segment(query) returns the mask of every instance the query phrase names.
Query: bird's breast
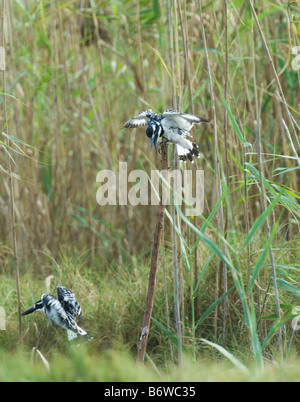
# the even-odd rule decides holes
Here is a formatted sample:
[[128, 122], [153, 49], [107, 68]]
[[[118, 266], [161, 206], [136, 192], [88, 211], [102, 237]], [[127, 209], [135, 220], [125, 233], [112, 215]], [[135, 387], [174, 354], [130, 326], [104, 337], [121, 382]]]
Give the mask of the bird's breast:
[[163, 135], [167, 140], [172, 141], [179, 135], [181, 135], [179, 129], [175, 127], [169, 127], [168, 129], [164, 130]]

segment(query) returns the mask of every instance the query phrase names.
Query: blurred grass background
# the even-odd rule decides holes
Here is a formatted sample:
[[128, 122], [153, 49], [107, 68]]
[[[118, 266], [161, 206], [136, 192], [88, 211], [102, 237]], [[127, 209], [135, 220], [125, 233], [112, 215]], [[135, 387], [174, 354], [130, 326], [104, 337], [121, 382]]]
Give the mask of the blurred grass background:
[[[1, 41], [6, 50], [6, 69], [2, 76], [1, 106], [0, 203], [0, 304], [6, 310], [6, 331], [0, 331], [2, 360], [0, 377], [4, 379], [102, 379], [115, 378], [95, 375], [87, 367], [110, 363], [113, 369], [127, 361], [116, 380], [126, 379], [127, 363], [137, 379], [156, 379], [155, 369], [149, 364], [145, 371], [134, 363], [142, 323], [157, 208], [148, 206], [102, 207], [96, 204], [97, 174], [102, 169], [118, 170], [120, 161], [128, 163], [128, 170], [160, 168], [159, 159], [149, 155], [149, 144], [143, 129], [132, 132], [123, 130], [123, 123], [147, 107], [160, 112], [176, 104], [181, 111], [203, 116], [216, 118], [216, 126], [192, 129], [203, 154], [196, 167], [205, 170], [205, 211], [203, 217], [184, 220], [178, 210], [177, 229], [179, 276], [179, 300], [175, 300], [173, 286], [173, 252], [172, 219], [165, 219], [164, 244], [158, 276], [152, 325], [147, 351], [150, 358], [166, 379], [208, 379], [205, 369], [223, 356], [202, 342], [203, 338], [222, 346], [245, 365], [265, 362], [288, 361], [298, 355], [299, 335], [292, 330], [293, 309], [299, 305], [299, 182], [299, 71], [291, 65], [296, 59], [293, 49], [300, 45], [299, 29], [300, 11], [299, 2], [253, 2], [276, 70], [275, 75], [250, 7], [250, 1], [115, 1], [1, 0], [3, 22]], [[80, 325], [94, 336], [94, 342], [81, 353], [66, 351], [65, 333], [50, 327], [40, 314], [24, 320], [22, 331], [23, 352], [19, 352], [16, 266], [20, 272], [19, 285], [22, 310], [29, 308], [46, 290], [53, 294], [56, 284], [72, 288], [83, 307], [84, 315]], [[200, 367], [199, 377], [189, 377], [174, 366], [178, 361], [178, 345], [174, 310], [176, 301], [180, 304], [182, 343], [189, 374]], [[36, 345], [52, 366], [61, 366], [60, 371], [51, 370], [51, 375], [39, 370], [39, 356], [30, 363], [30, 349]], [[208, 51], [215, 103], [212, 107], [205, 47]], [[211, 380], [221, 378], [224, 362], [220, 362], [211, 372]], [[266, 368], [266, 379], [278, 379], [283, 372]], [[283, 331], [281, 352], [275, 335], [279, 329]], [[284, 104], [276, 79], [280, 82], [288, 107]], [[220, 187], [224, 219], [222, 228], [220, 213]], [[65, 367], [72, 367], [70, 377], [64, 376]], [[276, 313], [276, 301], [280, 302], [281, 318]], [[15, 227], [13, 231], [11, 208], [12, 196]], [[206, 47], [201, 32], [201, 24], [205, 31]], [[257, 147], [260, 142], [262, 156], [258, 156]], [[240, 376], [232, 369], [232, 378]], [[291, 372], [297, 373], [293, 362]], [[218, 179], [217, 155], [220, 167]]]

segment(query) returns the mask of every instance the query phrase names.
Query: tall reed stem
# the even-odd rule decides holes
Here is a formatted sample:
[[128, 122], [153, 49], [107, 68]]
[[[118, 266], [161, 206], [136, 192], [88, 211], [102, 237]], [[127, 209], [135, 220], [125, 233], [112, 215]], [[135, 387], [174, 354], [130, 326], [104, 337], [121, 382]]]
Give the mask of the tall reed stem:
[[[260, 180], [261, 194], [261, 201], [263, 212], [265, 212], [267, 208], [266, 205], [265, 189], [263, 179], [263, 166], [262, 161], [261, 138], [261, 120], [262, 100], [262, 96], [261, 96], [259, 104], [258, 128], [257, 131], [257, 148], [258, 164]], [[275, 266], [274, 256], [272, 247], [270, 247], [269, 252], [272, 269], [273, 283], [275, 298], [276, 307], [276, 311], [278, 319], [280, 319], [281, 315], [279, 294], [278, 290], [277, 281], [277, 276]], [[278, 341], [280, 357], [283, 363], [282, 337], [282, 329], [280, 328], [278, 332]], [[267, 240], [269, 241], [271, 235], [271, 231], [268, 217], [265, 222], [266, 233], [267, 235]]]
[[[15, 209], [15, 198], [13, 182], [12, 169], [11, 158], [7, 153], [7, 167], [9, 184], [10, 212], [11, 231], [12, 241], [12, 248], [14, 265], [16, 282], [17, 296], [18, 315], [19, 329], [19, 340], [21, 346], [22, 344], [22, 332], [21, 309], [21, 300], [20, 291], [19, 270], [18, 253], [17, 236], [16, 224]], [[2, 75], [2, 91], [4, 99], [2, 106], [3, 110], [3, 116], [5, 123], [5, 130], [8, 134], [7, 110], [6, 105], [6, 66], [5, 53], [3, 52], [4, 61], [1, 63], [3, 68]], [[4, 50], [5, 48], [5, 11], [7, 6], [6, 0], [2, 0], [2, 17], [1, 15], [2, 23], [2, 38], [1, 43]], [[10, 143], [9, 139], [5, 136], [5, 144], [9, 149]]]
[[[224, 0], [224, 11], [225, 33], [225, 81], [224, 85], [225, 89], [224, 92], [224, 96], [227, 103], [228, 88], [229, 78], [229, 53], [228, 30], [228, 7], [227, 0]], [[224, 106], [224, 133], [225, 153], [226, 187], [229, 183], [229, 165], [228, 142], [228, 118], [226, 109]], [[223, 327], [223, 347], [226, 347], [227, 332], [228, 310], [228, 297], [225, 297], [224, 302]], [[223, 289], [224, 295], [228, 290], [228, 276], [226, 264], [223, 264]], [[225, 227], [227, 228], [228, 224], [228, 212], [227, 210], [226, 219], [226, 223]], [[225, 246], [223, 243], [223, 253], [225, 250]]]
[[276, 70], [275, 65], [264, 34], [253, 4], [252, 0], [248, 0], [251, 10], [253, 16], [260, 34], [262, 42], [268, 57], [274, 76], [274, 80], [275, 80], [277, 85], [281, 100], [284, 106], [287, 115], [295, 136], [295, 140], [298, 146], [299, 149], [300, 147], [299, 132], [299, 128], [297, 127], [295, 128], [294, 122], [287, 102], [282, 88], [278, 74]]
[[[215, 166], [216, 186], [218, 198], [221, 199], [222, 197], [221, 174], [220, 173], [220, 162], [218, 148], [217, 118], [216, 113], [215, 100], [213, 88], [213, 83], [208, 52], [206, 37], [204, 26], [202, 11], [202, 1], [198, 0], [199, 11], [200, 15], [200, 23], [204, 50], [207, 69], [207, 73], [209, 81], [210, 94], [211, 98], [212, 116], [214, 131], [214, 138]], [[225, 229], [224, 226], [224, 215], [223, 204], [221, 201], [219, 210], [220, 218], [220, 230], [223, 238], [224, 236]], [[227, 277], [227, 271], [225, 263], [222, 263], [224, 275]], [[225, 344], [225, 334], [227, 330], [223, 329], [223, 344]], [[217, 290], [219, 279], [218, 274], [220, 270], [217, 266]], [[223, 241], [222, 246], [222, 250], [224, 256], [225, 254], [225, 245]], [[215, 329], [217, 333], [217, 321], [218, 309], [216, 309], [216, 327]], [[227, 320], [227, 312], [224, 314]], [[224, 328], [226, 328], [226, 323], [224, 323]], [[225, 304], [226, 310], [227, 311], [227, 304]], [[225, 285], [227, 288], [227, 280]]]
[[[154, 236], [154, 244], [152, 254], [150, 273], [146, 305], [142, 329], [138, 351], [138, 361], [144, 361], [149, 333], [151, 320], [154, 301], [155, 287], [158, 265], [158, 260], [163, 228], [164, 226], [165, 203], [164, 190], [164, 184], [162, 184], [162, 188], [160, 204], [158, 209], [156, 226]], [[168, 168], [168, 146], [164, 143], [161, 148], [162, 158], [162, 174], [165, 180], [167, 178]]]
[[[178, 343], [178, 362], [180, 366], [182, 363], [182, 335], [180, 313], [180, 306], [179, 287], [180, 289], [179, 280], [178, 264], [177, 253], [177, 246], [176, 223], [176, 209], [173, 201], [172, 209], [172, 219], [173, 241], [173, 258], [174, 292], [175, 314], [176, 328]], [[175, 185], [173, 177], [171, 181], [171, 186], [173, 193], [173, 200], [175, 200]], [[175, 167], [175, 161], [173, 161], [173, 170]]]

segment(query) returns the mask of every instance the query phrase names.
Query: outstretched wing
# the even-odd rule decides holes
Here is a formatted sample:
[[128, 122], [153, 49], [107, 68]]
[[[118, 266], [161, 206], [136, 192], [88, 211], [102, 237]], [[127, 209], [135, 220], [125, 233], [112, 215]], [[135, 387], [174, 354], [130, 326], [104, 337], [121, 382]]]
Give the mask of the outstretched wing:
[[147, 126], [149, 122], [150, 118], [149, 111], [143, 111], [138, 115], [127, 121], [124, 126], [126, 128], [134, 128], [143, 126]]
[[167, 129], [172, 127], [176, 127], [187, 132], [190, 131], [194, 124], [207, 123], [211, 122], [210, 121], [209, 119], [200, 118], [196, 116], [189, 114], [180, 113], [176, 111], [172, 110], [168, 110], [163, 113], [163, 119], [161, 123], [164, 126], [162, 127]]
[[77, 301], [75, 297], [74, 293], [64, 287], [58, 285], [57, 289], [58, 299], [61, 304], [68, 315], [72, 315], [70, 316], [75, 317], [77, 316], [80, 317], [82, 316], [82, 312], [81, 307]]

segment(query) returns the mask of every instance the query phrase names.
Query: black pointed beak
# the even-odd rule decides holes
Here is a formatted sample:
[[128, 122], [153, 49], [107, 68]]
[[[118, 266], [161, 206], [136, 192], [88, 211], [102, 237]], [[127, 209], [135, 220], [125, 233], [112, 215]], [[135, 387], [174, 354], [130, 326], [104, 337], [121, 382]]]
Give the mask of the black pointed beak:
[[29, 309], [23, 313], [22, 312], [22, 316], [25, 316], [35, 312], [36, 311], [36, 307], [33, 307]]
[[150, 153], [152, 153], [153, 143], [154, 143], [154, 139], [155, 138], [151, 137], [150, 142]]
[[156, 136], [152, 136], [150, 142], [150, 152], [152, 152], [153, 144], [156, 152], [156, 155], [158, 155], [157, 145], [159, 137], [157, 136], [159, 135], [154, 135]]

